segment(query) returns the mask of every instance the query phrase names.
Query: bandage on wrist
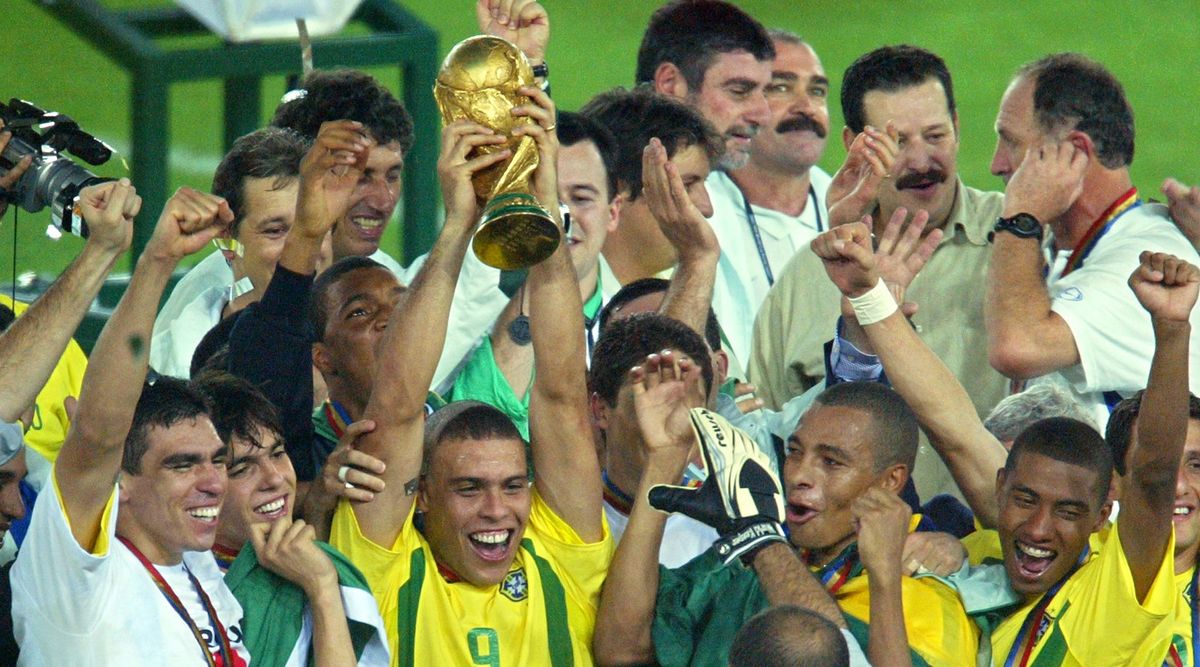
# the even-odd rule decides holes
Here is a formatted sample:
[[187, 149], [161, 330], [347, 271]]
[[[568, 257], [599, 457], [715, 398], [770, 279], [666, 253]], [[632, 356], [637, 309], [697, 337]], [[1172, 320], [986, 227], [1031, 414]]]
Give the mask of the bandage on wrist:
[[898, 309], [895, 299], [881, 277], [875, 286], [859, 297], [852, 297], [848, 299], [854, 310], [856, 318], [861, 326], [866, 326], [878, 322], [888, 317]]

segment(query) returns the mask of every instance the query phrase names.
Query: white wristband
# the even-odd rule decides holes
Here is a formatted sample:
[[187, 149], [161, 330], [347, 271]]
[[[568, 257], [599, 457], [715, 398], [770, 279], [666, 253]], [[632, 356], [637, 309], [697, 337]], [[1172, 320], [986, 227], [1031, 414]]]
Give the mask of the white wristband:
[[861, 326], [866, 326], [880, 321], [888, 317], [898, 309], [897, 303], [882, 278], [875, 286], [861, 296], [848, 299], [854, 310], [856, 318]]

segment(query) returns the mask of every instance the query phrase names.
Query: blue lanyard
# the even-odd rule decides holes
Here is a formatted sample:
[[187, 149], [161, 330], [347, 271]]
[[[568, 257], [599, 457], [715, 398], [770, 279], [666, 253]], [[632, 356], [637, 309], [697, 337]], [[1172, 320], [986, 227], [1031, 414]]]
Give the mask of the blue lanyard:
[[[751, 204], [742, 190], [738, 188], [743, 200], [744, 210], [749, 228], [751, 233], [769, 286], [774, 286], [774, 277], [760, 232], [756, 217]], [[824, 232], [823, 221], [814, 187], [810, 183], [809, 196], [816, 220], [817, 233]]]

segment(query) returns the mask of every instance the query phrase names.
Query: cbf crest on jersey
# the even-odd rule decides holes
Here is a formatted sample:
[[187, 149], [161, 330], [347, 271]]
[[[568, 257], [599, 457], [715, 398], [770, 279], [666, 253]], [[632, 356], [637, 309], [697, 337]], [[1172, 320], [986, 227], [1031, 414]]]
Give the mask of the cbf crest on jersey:
[[504, 596], [512, 601], [517, 602], [525, 600], [528, 595], [528, 582], [524, 568], [509, 572], [500, 585], [499, 590]]

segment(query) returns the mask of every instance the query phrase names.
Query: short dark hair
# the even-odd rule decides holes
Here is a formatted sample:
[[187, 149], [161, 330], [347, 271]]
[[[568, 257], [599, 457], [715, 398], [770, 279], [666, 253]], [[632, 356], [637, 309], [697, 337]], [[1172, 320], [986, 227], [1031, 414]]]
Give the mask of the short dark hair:
[[207, 370], [193, 381], [193, 386], [208, 399], [212, 407], [211, 418], [219, 436], [226, 445], [232, 446], [234, 439], [245, 441], [257, 449], [265, 446], [259, 436], [272, 434], [281, 441], [284, 437], [278, 410], [262, 392], [247, 380], [219, 370]]
[[211, 419], [212, 408], [206, 397], [187, 381], [167, 376], [158, 376], [153, 383], [145, 382], [134, 411], [132, 422], [124, 443], [122, 462], [122, 471], [132, 475], [141, 474], [141, 460], [149, 448], [148, 433], [155, 428], [168, 428], [184, 421], [196, 422], [200, 418]]
[[1013, 473], [1021, 457], [1027, 453], [1038, 454], [1059, 462], [1082, 467], [1097, 474], [1096, 497], [1098, 508], [1106, 500], [1114, 467], [1111, 451], [1095, 428], [1083, 422], [1065, 417], [1053, 417], [1033, 423], [1015, 439], [1006, 461], [1004, 470], [1009, 476]]
[[956, 107], [951, 76], [943, 59], [931, 51], [911, 45], [897, 45], [880, 47], [858, 58], [845, 72], [840, 97], [845, 124], [855, 133], [861, 133], [866, 125], [864, 102], [866, 93], [877, 90], [889, 93], [925, 83], [928, 79], [935, 79], [940, 82], [945, 93], [948, 112], [952, 119], [956, 116]]
[[479, 401], [466, 400], [451, 402], [436, 411], [426, 420], [423, 440], [422, 475], [428, 475], [436, 448], [444, 442], [454, 440], [509, 439], [524, 443], [524, 439], [510, 418], [503, 412], [490, 404]]
[[919, 437], [917, 419], [912, 410], [900, 395], [885, 385], [873, 382], [844, 382], [830, 387], [816, 397], [814, 406], [843, 407], [862, 410], [872, 418], [874, 467], [876, 473], [896, 464], [905, 464], [911, 473], [915, 463]]
[[223, 157], [214, 174], [212, 190], [214, 194], [226, 200], [235, 217], [229, 233], [236, 236], [239, 231], [241, 221], [245, 215], [244, 188], [246, 178], [273, 179], [272, 190], [285, 188], [298, 178], [301, 162], [309, 148], [309, 141], [295, 131], [285, 128], [269, 127], [257, 130], [237, 139], [227, 154]]
[[695, 144], [704, 148], [711, 164], [721, 155], [724, 149], [723, 141], [701, 114], [679, 100], [659, 94], [648, 88], [643, 87], [631, 91], [619, 88], [601, 93], [590, 100], [580, 111], [608, 129], [617, 141], [617, 158], [614, 171], [620, 188], [628, 189], [630, 202], [636, 200], [642, 193], [642, 153], [650, 139], [656, 137], [661, 140], [670, 159], [678, 152]]
[[[601, 310], [599, 317], [600, 332], [603, 332], [616, 312], [625, 305], [643, 296], [655, 293], [666, 293], [670, 286], [670, 281], [661, 278], [651, 277], [638, 279], [623, 286], [610, 299]], [[710, 306], [706, 320], [704, 339], [712, 351], [722, 350], [721, 331], [714, 309]]]
[[764, 27], [747, 13], [731, 3], [718, 0], [676, 0], [661, 7], [652, 14], [638, 51], [635, 78], [638, 84], [652, 82], [658, 66], [668, 61], [678, 67], [691, 90], [698, 91], [703, 83], [704, 75], [718, 54], [742, 51], [750, 53], [757, 61], [772, 60], [775, 56], [774, 47]]
[[1095, 144], [1098, 158], [1105, 167], [1114, 169], [1130, 165], [1134, 157], [1135, 135], [1133, 111], [1126, 98], [1121, 83], [1102, 64], [1077, 53], [1060, 53], [1047, 56], [1024, 66], [1018, 71], [1018, 78], [1028, 78], [1034, 83], [1033, 112], [1043, 132], [1075, 129], [1087, 134]]
[[315, 278], [311, 289], [308, 314], [310, 323], [313, 328], [314, 341], [321, 342], [327, 325], [329, 314], [326, 310], [325, 297], [332, 286], [348, 273], [362, 269], [381, 269], [388, 270], [385, 266], [365, 256], [347, 256], [335, 262]]
[[[782, 605], [769, 608], [755, 615], [743, 625], [733, 640], [729, 653], [729, 667], [849, 667], [848, 644], [841, 632], [831, 621], [808, 609], [795, 605]], [[803, 572], [800, 576], [812, 576]]]
[[380, 144], [399, 143], [402, 156], [413, 147], [413, 123], [403, 104], [387, 89], [369, 74], [351, 69], [314, 70], [301, 83], [302, 92], [291, 93], [276, 109], [271, 126], [292, 128], [311, 140], [315, 138], [323, 122], [346, 119], [362, 123], [370, 133], [371, 137]]
[[557, 133], [561, 147], [568, 147], [584, 141], [592, 142], [600, 156], [605, 172], [608, 191], [606, 200], [610, 202], [616, 197], [618, 190], [617, 174], [618, 148], [616, 139], [608, 129], [594, 120], [577, 112], [561, 111], [557, 115]]
[[[1112, 456], [1114, 469], [1118, 475], [1124, 476], [1126, 472], [1126, 459], [1132, 440], [1133, 428], [1140, 414], [1145, 391], [1141, 390], [1131, 397], [1122, 400], [1113, 407], [1106, 426], [1105, 439]], [[1189, 394], [1189, 420], [1200, 420], [1200, 399], [1193, 394]]]
[[698, 334], [685, 324], [657, 313], [640, 313], [615, 321], [603, 330], [593, 350], [590, 371], [590, 389], [611, 406], [615, 406], [617, 396], [629, 370], [643, 361], [648, 355], [670, 349], [686, 354], [701, 370], [706, 393], [711, 391], [714, 378], [710, 355], [704, 342]]

